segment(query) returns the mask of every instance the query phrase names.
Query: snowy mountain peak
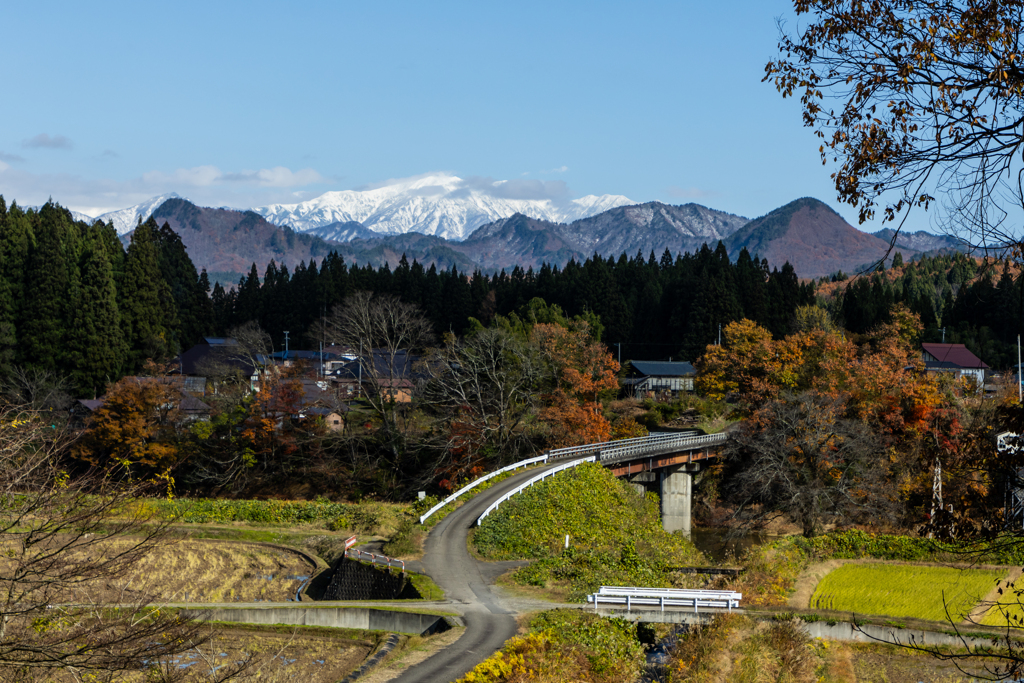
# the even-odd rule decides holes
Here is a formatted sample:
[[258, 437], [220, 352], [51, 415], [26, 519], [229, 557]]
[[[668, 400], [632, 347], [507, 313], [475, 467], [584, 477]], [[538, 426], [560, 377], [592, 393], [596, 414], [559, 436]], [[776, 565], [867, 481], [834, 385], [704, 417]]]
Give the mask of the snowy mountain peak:
[[145, 221], [153, 214], [156, 209], [169, 199], [182, 198], [177, 193], [171, 192], [150, 199], [134, 206], [105, 213], [95, 218], [107, 222], [112, 222], [118, 234], [123, 235], [134, 230], [140, 220]]
[[569, 222], [619, 206], [634, 204], [628, 198], [618, 195], [589, 196], [572, 200], [558, 193], [565, 188], [560, 183], [548, 184], [539, 181], [521, 180], [464, 179], [450, 174], [432, 173], [356, 190], [328, 192], [311, 200], [295, 204], [278, 204], [252, 209], [274, 224], [287, 225], [300, 232], [321, 229], [331, 224], [357, 222], [379, 234], [398, 234], [416, 232], [462, 241], [481, 225], [519, 213], [554, 222]]

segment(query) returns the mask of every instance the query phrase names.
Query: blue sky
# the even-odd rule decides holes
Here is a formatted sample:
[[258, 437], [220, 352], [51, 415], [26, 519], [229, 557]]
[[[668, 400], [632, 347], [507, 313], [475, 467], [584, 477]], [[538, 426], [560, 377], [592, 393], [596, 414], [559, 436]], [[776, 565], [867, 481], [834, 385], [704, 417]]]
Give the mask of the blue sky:
[[[314, 2], [97, 3], [7, 3], [0, 51], [6, 103], [0, 108], [0, 194], [28, 205], [54, 200], [90, 214], [127, 206], [172, 190], [202, 205], [245, 207], [312, 198], [327, 190], [351, 189], [440, 170], [464, 177], [535, 180], [540, 195], [622, 194], [636, 201], [691, 202], [754, 218], [803, 195], [828, 202], [855, 225], [856, 212], [839, 204], [812, 132], [801, 125], [798, 101], [784, 100], [762, 79], [764, 64], [776, 52], [778, 16], [796, 23], [788, 0], [736, 0], [732, 2]], [[927, 215], [907, 227], [928, 228]]]

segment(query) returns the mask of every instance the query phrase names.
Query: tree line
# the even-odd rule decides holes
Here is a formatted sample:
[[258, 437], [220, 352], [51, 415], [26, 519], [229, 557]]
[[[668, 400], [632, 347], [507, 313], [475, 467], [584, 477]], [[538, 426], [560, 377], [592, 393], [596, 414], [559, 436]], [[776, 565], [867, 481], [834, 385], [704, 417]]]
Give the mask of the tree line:
[[597, 255], [580, 262], [571, 259], [563, 268], [545, 263], [538, 269], [517, 267], [488, 276], [479, 270], [469, 274], [408, 261], [404, 254], [397, 268], [350, 265], [334, 252], [319, 263], [301, 264], [292, 272], [271, 262], [261, 277], [255, 265], [233, 290], [215, 283], [212, 298], [216, 331], [222, 335], [235, 326], [253, 320], [270, 333], [277, 347], [283, 345], [285, 329], [294, 340], [304, 332], [309, 340], [322, 338], [321, 323], [335, 305], [357, 290], [391, 294], [419, 307], [438, 332], [464, 333], [472, 327], [471, 318], [486, 326], [498, 315], [508, 315], [537, 298], [560, 307], [569, 316], [595, 313], [602, 328], [600, 338], [627, 358], [693, 360], [717, 339], [720, 327], [743, 318], [754, 320], [779, 336], [789, 333], [795, 308], [814, 302], [814, 284], [801, 282], [790, 264], [773, 269], [744, 250], [733, 263], [721, 242], [714, 248], [705, 245], [695, 253], [634, 255], [605, 258]]
[[922, 325], [922, 341], [931, 342], [962, 343], [993, 368], [1006, 369], [1017, 363], [1016, 338], [1021, 326], [1024, 291], [1009, 262], [980, 262], [963, 253], [929, 256], [904, 264], [901, 255], [897, 253], [892, 270], [857, 278], [837, 289], [838, 295], [831, 300], [828, 306], [835, 320], [851, 333], [863, 335], [881, 324], [889, 322], [892, 306], [901, 304], [918, 316]]
[[14, 203], [9, 207], [0, 195], [0, 374], [7, 379], [23, 368], [70, 378], [73, 390], [82, 396], [97, 396], [111, 382], [142, 369], [147, 360], [165, 358], [195, 342], [214, 327], [206, 271], [198, 274], [179, 236], [165, 224], [162, 228], [152, 219], [136, 227], [126, 250], [111, 224], [75, 221], [67, 210], [50, 201], [37, 210], [24, 210]]

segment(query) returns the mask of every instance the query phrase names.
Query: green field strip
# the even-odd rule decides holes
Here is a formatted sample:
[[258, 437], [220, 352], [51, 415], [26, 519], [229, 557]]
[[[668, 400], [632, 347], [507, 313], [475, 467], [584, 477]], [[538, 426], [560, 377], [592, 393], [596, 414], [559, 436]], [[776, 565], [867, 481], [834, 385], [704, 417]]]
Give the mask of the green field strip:
[[959, 621], [971, 611], [973, 607], [995, 587], [996, 581], [1007, 576], [1009, 570], [962, 569], [942, 567], [873, 563], [867, 564], [844, 564], [829, 573], [818, 583], [810, 602], [810, 608], [844, 611], [862, 614], [924, 619], [934, 621], [948, 621], [947, 611], [954, 620]]

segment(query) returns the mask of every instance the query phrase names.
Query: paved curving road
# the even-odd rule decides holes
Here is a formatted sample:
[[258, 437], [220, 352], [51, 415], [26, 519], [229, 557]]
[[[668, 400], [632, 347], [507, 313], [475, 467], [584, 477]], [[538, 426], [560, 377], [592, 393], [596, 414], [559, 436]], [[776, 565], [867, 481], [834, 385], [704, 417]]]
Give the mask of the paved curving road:
[[491, 655], [516, 633], [515, 613], [502, 604], [500, 597], [490, 590], [494, 580], [510, 567], [509, 563], [483, 563], [470, 555], [467, 544], [467, 535], [477, 518], [494, 500], [529, 478], [555, 465], [522, 471], [481, 493], [437, 524], [427, 537], [422, 565], [424, 571], [445, 591], [447, 599], [462, 613], [466, 628], [458, 641], [395, 678], [395, 683], [441, 683], [455, 681]]

